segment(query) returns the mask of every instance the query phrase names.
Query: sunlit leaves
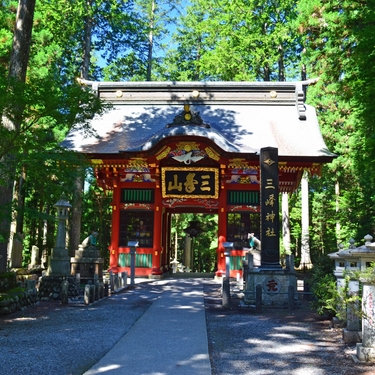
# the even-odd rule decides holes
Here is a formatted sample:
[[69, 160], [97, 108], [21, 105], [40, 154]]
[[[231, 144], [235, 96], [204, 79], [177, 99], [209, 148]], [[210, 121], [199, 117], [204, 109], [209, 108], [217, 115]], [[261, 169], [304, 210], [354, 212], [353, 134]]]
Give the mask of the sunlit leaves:
[[[324, 212], [315, 211], [315, 215], [322, 218], [322, 222], [330, 225], [331, 231], [327, 225], [326, 230], [332, 233], [337, 224], [337, 242], [346, 242], [350, 236], [360, 240], [367, 232], [374, 233], [374, 208], [375, 198], [373, 192], [374, 181], [372, 172], [375, 149], [373, 138], [375, 121], [372, 108], [373, 96], [371, 92], [372, 88], [374, 61], [371, 53], [374, 39], [374, 12], [368, 4], [363, 2], [328, 0], [301, 0], [299, 4], [300, 15], [299, 20], [299, 27], [304, 39], [305, 51], [303, 55], [309, 76], [317, 76], [321, 78], [317, 85], [308, 89], [308, 99], [317, 109], [323, 135], [331, 151], [337, 153], [338, 157], [325, 171], [325, 178], [315, 188], [322, 191], [314, 196], [314, 205]], [[338, 210], [333, 213], [324, 202], [337, 202]], [[327, 189], [327, 182], [338, 187], [339, 196], [331, 189]], [[324, 219], [322, 215], [331, 211], [331, 218]], [[312, 226], [318, 234], [318, 219]], [[328, 239], [332, 236], [324, 230]]]
[[[286, 0], [282, 1], [269, 1], [262, 3], [255, 1], [209, 1], [193, 0], [187, 10], [187, 15], [183, 19], [183, 28], [179, 29], [175, 37], [179, 44], [176, 55], [170, 54], [171, 61], [178, 59], [180, 63], [191, 62], [187, 67], [191, 69], [190, 74], [198, 75], [198, 80], [265, 80], [284, 80], [288, 77], [295, 77], [298, 71], [299, 53], [301, 47], [294, 21], [296, 17], [296, 9], [295, 2]], [[176, 76], [180, 74], [179, 65], [176, 64]]]

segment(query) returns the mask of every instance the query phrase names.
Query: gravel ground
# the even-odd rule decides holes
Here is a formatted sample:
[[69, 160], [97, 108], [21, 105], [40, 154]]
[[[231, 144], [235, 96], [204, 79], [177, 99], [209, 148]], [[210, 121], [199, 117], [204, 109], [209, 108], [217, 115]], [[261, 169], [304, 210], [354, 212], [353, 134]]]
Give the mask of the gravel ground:
[[162, 287], [146, 283], [133, 286], [124, 291], [87, 306], [75, 303], [66, 305], [62, 305], [56, 302], [49, 302], [41, 301], [38, 306], [0, 318], [0, 375], [17, 375], [21, 374], [50, 375], [80, 375], [86, 371], [110, 350], [148, 308], [162, 291]]
[[356, 345], [348, 345], [343, 342], [341, 329], [333, 328], [330, 320], [322, 320], [311, 310], [308, 302], [302, 302], [300, 307], [292, 311], [277, 309], [265, 309], [261, 312], [239, 306], [240, 299], [232, 298], [231, 302], [232, 308], [224, 311], [221, 307], [220, 287], [207, 282], [204, 287], [205, 293], [206, 317], [209, 347], [212, 370], [212, 375], [340, 375], [375, 375], [375, 365], [355, 363], [351, 355], [356, 355]]
[[[211, 279], [201, 279], [204, 284], [207, 328], [212, 370], [212, 375], [368, 375], [375, 375], [375, 365], [363, 364], [356, 364], [350, 355], [355, 354], [355, 346], [344, 345], [341, 338], [341, 330], [332, 328], [330, 321], [320, 321], [306, 305], [291, 312], [283, 310], [268, 310], [258, 313], [248, 308], [239, 308], [239, 300], [232, 298], [232, 309], [226, 310], [221, 309], [220, 286]], [[141, 282], [122, 292], [88, 306], [77, 304], [61, 305], [55, 302], [42, 302], [37, 306], [30, 309], [0, 318], [0, 375], [36, 374], [41, 375], [80, 375], [87, 370], [103, 356], [131, 327], [153, 302], [163, 290], [163, 283], [153, 282]]]

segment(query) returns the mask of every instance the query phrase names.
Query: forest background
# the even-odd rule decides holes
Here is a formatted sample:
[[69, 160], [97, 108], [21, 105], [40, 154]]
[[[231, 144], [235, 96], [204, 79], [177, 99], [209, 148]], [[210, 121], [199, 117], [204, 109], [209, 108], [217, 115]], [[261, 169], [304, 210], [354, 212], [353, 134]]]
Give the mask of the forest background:
[[[23, 242], [25, 265], [29, 262], [32, 245], [37, 245], [41, 251], [50, 252], [54, 245], [55, 233], [55, 204], [63, 195], [73, 204], [70, 222], [70, 253], [91, 230], [99, 230], [98, 240], [103, 256], [107, 257], [111, 223], [111, 196], [97, 189], [93, 172], [82, 156], [68, 152], [60, 147], [60, 143], [73, 126], [90, 133], [89, 121], [95, 113], [107, 110], [90, 92], [77, 83], [77, 76], [91, 80], [124, 81], [284, 81], [320, 78], [316, 84], [307, 88], [306, 101], [317, 109], [321, 130], [329, 149], [338, 156], [332, 163], [324, 166], [322, 177], [311, 177], [309, 181], [310, 220], [309, 225], [311, 258], [313, 262], [321, 256], [337, 250], [337, 245], [353, 238], [361, 245], [365, 234], [374, 235], [375, 223], [375, 163], [375, 121], [373, 108], [375, 88], [375, 1], [317, 0], [191, 0], [187, 1], [147, 0], [24, 0], [18, 1], [0, 0], [0, 110], [2, 114], [0, 132], [0, 272], [5, 270], [10, 228]], [[290, 198], [291, 251], [298, 257], [301, 250], [301, 199], [299, 189]], [[22, 14], [16, 14], [20, 3], [31, 21], [23, 25], [24, 36], [17, 34], [17, 28], [22, 22]], [[188, 225], [180, 220], [175, 227], [178, 234]], [[25, 46], [26, 53], [17, 53], [17, 45]], [[82, 225], [76, 221], [82, 212]], [[208, 238], [205, 247], [212, 245]], [[17, 67], [23, 67], [21, 74]]]

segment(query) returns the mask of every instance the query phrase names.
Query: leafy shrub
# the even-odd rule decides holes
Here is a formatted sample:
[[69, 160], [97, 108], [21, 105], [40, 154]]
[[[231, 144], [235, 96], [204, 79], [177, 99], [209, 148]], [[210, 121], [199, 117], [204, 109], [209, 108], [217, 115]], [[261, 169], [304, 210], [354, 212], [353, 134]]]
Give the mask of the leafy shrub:
[[336, 285], [336, 279], [333, 273], [333, 263], [328, 257], [324, 257], [316, 261], [311, 271], [311, 277], [309, 282], [311, 291], [315, 297], [311, 304], [313, 309], [320, 315], [326, 317], [331, 317], [336, 315], [336, 302], [339, 298]]
[[12, 272], [7, 272], [5, 273], [0, 273], [0, 292], [3, 292], [7, 290], [11, 289], [15, 287], [17, 283], [16, 280], [16, 274]]

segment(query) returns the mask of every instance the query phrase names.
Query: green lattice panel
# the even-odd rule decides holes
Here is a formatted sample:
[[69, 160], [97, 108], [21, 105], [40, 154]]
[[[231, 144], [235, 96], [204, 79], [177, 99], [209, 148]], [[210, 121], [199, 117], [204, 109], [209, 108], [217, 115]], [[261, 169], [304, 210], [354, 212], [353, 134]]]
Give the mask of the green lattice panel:
[[233, 205], [241, 204], [242, 205], [259, 205], [259, 192], [257, 191], [228, 191], [228, 201], [227, 199], [228, 204]]
[[[135, 266], [141, 268], [152, 268], [152, 254], [136, 254], [135, 257]], [[120, 255], [119, 253], [118, 263], [120, 267], [130, 267], [131, 265], [131, 255], [128, 253], [121, 253]]]
[[242, 263], [243, 257], [241, 256], [231, 256], [230, 259], [230, 270], [241, 270], [242, 268]]

